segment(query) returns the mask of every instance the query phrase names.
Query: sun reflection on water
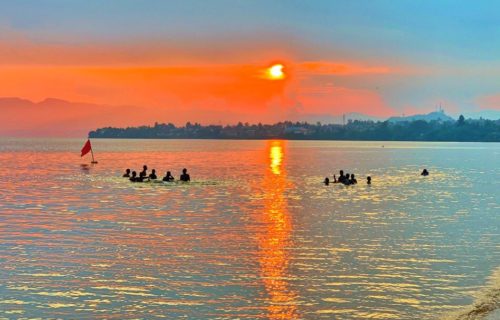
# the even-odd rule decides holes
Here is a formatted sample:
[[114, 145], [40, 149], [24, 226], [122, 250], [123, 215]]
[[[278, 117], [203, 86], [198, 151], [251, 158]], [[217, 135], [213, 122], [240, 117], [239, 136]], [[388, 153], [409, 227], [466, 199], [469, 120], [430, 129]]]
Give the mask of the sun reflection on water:
[[276, 175], [280, 175], [281, 173], [281, 167], [283, 156], [283, 141], [272, 141], [271, 144], [269, 151], [270, 166], [272, 173]]
[[268, 316], [269, 319], [292, 319], [298, 317], [296, 301], [296, 294], [290, 288], [288, 281], [289, 251], [286, 249], [290, 247], [292, 227], [289, 213], [287, 207], [287, 200], [284, 193], [290, 183], [286, 178], [286, 172], [282, 166], [284, 155], [284, 141], [271, 141], [267, 147], [269, 154], [269, 166], [270, 170], [266, 170], [265, 176], [261, 186], [264, 193], [264, 211], [262, 219], [265, 226], [264, 232], [259, 237], [259, 260], [263, 282], [269, 297]]

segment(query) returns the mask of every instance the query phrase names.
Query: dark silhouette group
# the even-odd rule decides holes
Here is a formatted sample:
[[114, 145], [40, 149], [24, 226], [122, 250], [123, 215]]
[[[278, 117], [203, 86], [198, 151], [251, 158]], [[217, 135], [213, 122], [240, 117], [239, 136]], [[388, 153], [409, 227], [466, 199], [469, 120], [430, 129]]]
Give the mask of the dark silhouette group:
[[[331, 182], [329, 178], [325, 176], [324, 183], [327, 187], [330, 183], [340, 183], [344, 185], [353, 185], [357, 184], [357, 181], [354, 174], [352, 174], [346, 173], [345, 175], [343, 170], [340, 170], [338, 179], [334, 173], [333, 178], [333, 182]], [[427, 169], [423, 169], [422, 173], [421, 171], [421, 176], [428, 176], [429, 174], [428, 170]], [[371, 185], [371, 177], [367, 175], [367, 185]]]
[[[345, 173], [345, 175], [343, 170], [340, 170], [338, 179], [334, 173], [333, 178], [333, 182], [331, 183], [340, 183], [344, 185], [353, 185], [357, 184], [357, 180], [354, 174]], [[330, 180], [327, 176], [324, 181], [325, 186], [330, 184]], [[371, 181], [371, 177], [368, 177], [370, 180]]]
[[[132, 182], [137, 182], [154, 181], [158, 179], [155, 169], [152, 169], [149, 175], [147, 171], [148, 169], [147, 165], [144, 165], [142, 170], [138, 176], [136, 171], [131, 171], [130, 169], [126, 169], [125, 174], [124, 172], [123, 177], [128, 178]], [[187, 168], [184, 168], [180, 176], [179, 180], [185, 182], [190, 181], [190, 176], [187, 172]], [[167, 171], [165, 175], [161, 181], [170, 182], [176, 181], [170, 171]]]

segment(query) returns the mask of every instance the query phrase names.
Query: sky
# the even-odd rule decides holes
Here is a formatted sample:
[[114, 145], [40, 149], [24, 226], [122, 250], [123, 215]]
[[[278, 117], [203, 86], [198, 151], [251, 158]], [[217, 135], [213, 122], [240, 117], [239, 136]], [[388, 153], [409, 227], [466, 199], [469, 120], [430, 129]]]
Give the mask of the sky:
[[[202, 123], [268, 122], [312, 116], [329, 116], [352, 112], [381, 117], [434, 111], [439, 103], [449, 115], [500, 109], [500, 1], [436, 1], [280, 0], [198, 0], [164, 1], [114, 0], [101, 1], [27, 0], [12, 1], [0, 0], [0, 97], [16, 97], [37, 102], [50, 98], [95, 105], [97, 117], [101, 107], [104, 113], [113, 105], [115, 125], [160, 122], [182, 123], [195, 120]], [[43, 115], [19, 111], [19, 115], [34, 127]], [[268, 67], [282, 64], [284, 76], [277, 80], [269, 76]], [[132, 108], [141, 108], [143, 115], [135, 117]], [[9, 111], [13, 116], [20, 107], [13, 106]]]

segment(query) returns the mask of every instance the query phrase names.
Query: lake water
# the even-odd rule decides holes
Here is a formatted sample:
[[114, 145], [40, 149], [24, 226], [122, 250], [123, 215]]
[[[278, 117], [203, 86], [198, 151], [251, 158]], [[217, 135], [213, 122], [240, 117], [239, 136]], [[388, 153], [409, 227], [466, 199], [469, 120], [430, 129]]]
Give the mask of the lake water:
[[[185, 318], [204, 319], [441, 319], [467, 307], [495, 282], [500, 264], [500, 144], [472, 143], [333, 142], [180, 140], [92, 140], [98, 165], [89, 165], [89, 157], [80, 158], [79, 151], [85, 140], [1, 139], [0, 147], [0, 318], [125, 319]], [[193, 181], [188, 184], [131, 183], [121, 176], [125, 168], [140, 169], [144, 163], [158, 171], [160, 176], [170, 169], [177, 178], [183, 167], [187, 167]], [[357, 186], [322, 185], [323, 178], [340, 170], [357, 174]], [[425, 166], [431, 175], [423, 178], [419, 174]], [[373, 176], [373, 185], [366, 186], [366, 175]]]

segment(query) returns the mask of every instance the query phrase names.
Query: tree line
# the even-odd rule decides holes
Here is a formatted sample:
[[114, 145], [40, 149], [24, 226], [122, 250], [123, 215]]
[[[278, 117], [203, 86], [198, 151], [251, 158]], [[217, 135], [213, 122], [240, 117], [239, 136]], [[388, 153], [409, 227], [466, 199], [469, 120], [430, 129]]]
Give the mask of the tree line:
[[378, 140], [389, 141], [446, 141], [469, 142], [500, 142], [500, 120], [466, 119], [461, 115], [457, 121], [430, 121], [420, 120], [408, 122], [372, 121], [348, 121], [346, 125], [299, 122], [284, 121], [273, 124], [260, 124], [239, 123], [235, 125], [204, 125], [188, 122], [183, 126], [176, 126], [171, 123], [156, 123], [152, 126], [144, 126], [121, 128], [107, 127], [98, 129], [89, 133], [90, 138], [158, 139], [277, 139], [300, 140], [361, 140], [374, 141]]

